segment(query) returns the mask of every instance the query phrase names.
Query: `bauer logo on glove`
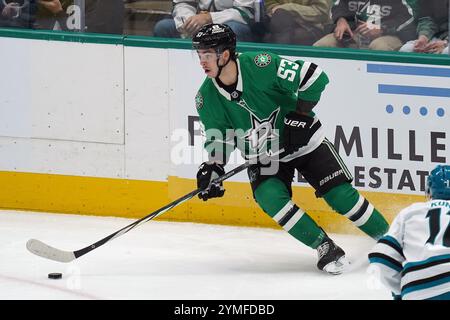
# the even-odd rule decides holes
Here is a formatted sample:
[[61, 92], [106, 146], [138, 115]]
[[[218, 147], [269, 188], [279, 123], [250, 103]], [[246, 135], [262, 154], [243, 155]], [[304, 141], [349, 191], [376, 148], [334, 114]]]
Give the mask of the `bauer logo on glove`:
[[308, 122], [298, 121], [299, 120], [294, 120], [286, 118], [284, 121], [285, 125], [287, 125], [291, 127], [294, 127], [307, 128], [308, 124]]
[[290, 112], [285, 116], [284, 123], [284, 148], [287, 153], [291, 153], [308, 144], [309, 141], [312, 135], [311, 128], [314, 118], [307, 115], [303, 115], [295, 112]]

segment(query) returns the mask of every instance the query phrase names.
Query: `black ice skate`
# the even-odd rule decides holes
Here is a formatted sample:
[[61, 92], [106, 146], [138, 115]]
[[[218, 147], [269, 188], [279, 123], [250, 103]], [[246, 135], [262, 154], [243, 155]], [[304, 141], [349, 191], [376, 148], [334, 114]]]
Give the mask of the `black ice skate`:
[[317, 267], [322, 270], [330, 274], [336, 275], [340, 274], [345, 270], [349, 263], [345, 257], [345, 252], [338, 246], [325, 234], [325, 237], [321, 243], [317, 248], [318, 254], [318, 259]]

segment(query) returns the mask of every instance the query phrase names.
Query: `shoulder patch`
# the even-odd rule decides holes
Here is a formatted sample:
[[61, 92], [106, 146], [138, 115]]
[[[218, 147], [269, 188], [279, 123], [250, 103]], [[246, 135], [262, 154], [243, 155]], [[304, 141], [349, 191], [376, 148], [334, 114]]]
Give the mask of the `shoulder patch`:
[[197, 110], [201, 109], [203, 106], [203, 98], [200, 92], [200, 90], [195, 97], [195, 101], [196, 107]]
[[258, 54], [254, 59], [255, 64], [259, 67], [265, 67], [271, 63], [271, 59], [272, 60], [270, 55], [266, 53], [261, 53], [263, 54]]

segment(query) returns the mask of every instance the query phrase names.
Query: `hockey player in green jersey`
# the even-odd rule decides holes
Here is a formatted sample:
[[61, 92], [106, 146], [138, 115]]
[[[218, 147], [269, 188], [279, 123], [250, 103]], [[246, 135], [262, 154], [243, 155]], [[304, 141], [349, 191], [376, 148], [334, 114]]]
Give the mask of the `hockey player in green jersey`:
[[[201, 28], [193, 38], [193, 47], [197, 52], [202, 67], [207, 77], [196, 95], [195, 103], [206, 137], [205, 147], [209, 155], [209, 160], [201, 164], [197, 174], [197, 186], [204, 190], [198, 196], [204, 200], [225, 195], [223, 185], [216, 185], [211, 183], [214, 178], [225, 174], [224, 166], [234, 148], [238, 148], [247, 160], [253, 161], [248, 171], [254, 197], [259, 206], [292, 236], [318, 252], [317, 268], [331, 274], [341, 274], [348, 263], [343, 250], [335, 244], [307, 213], [293, 203], [291, 185], [296, 168], [315, 190], [318, 197], [322, 197], [336, 211], [349, 219], [364, 232], [376, 240], [388, 230], [388, 224], [381, 214], [351, 186], [352, 177], [333, 145], [326, 139], [320, 121], [312, 111], [320, 99], [322, 93], [329, 80], [327, 76], [316, 64], [303, 61], [292, 61], [268, 52], [258, 52], [236, 53], [236, 36], [228, 26], [221, 24], [210, 24]], [[267, 163], [262, 160], [270, 156], [271, 161]]]

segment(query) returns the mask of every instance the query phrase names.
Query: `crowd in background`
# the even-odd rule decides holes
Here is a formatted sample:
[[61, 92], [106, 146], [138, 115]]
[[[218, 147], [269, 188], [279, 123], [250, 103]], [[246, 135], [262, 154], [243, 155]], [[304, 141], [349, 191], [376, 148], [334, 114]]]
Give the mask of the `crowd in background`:
[[124, 0], [0, 0], [0, 27], [16, 27], [51, 30], [78, 31], [86, 32], [116, 34], [122, 34], [125, 15], [124, 4]]
[[[239, 41], [259, 42], [326, 47], [344, 47], [376, 50], [448, 54], [449, 0], [264, 0], [173, 0], [170, 14], [160, 16], [146, 35], [169, 38], [189, 38], [202, 26], [208, 23], [226, 23], [236, 32]], [[131, 2], [159, 0], [0, 0], [0, 27], [15, 27], [54, 30], [70, 30], [86, 32], [118, 34], [124, 34], [124, 24], [127, 18], [126, 4]], [[134, 34], [129, 30], [125, 31], [129, 34]]]

